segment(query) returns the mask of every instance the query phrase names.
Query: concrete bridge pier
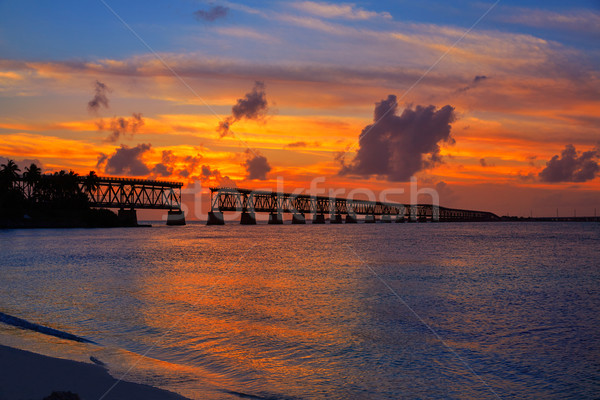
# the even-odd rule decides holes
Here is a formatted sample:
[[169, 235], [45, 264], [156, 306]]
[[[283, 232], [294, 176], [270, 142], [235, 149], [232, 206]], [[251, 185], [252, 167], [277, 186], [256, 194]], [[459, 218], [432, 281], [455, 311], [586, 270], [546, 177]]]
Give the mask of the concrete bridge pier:
[[124, 226], [133, 227], [138, 225], [137, 220], [137, 214], [135, 209], [125, 209], [121, 208], [118, 212], [118, 219], [121, 225]]
[[398, 214], [396, 217], [395, 222], [398, 223], [403, 223], [405, 222], [405, 218], [404, 214]]
[[440, 211], [438, 206], [433, 206], [432, 211], [432, 217], [431, 221], [434, 222], [440, 222]]
[[185, 216], [184, 211], [180, 210], [172, 210], [168, 211], [167, 221], [166, 225], [186, 225]]
[[207, 225], [224, 225], [224, 217], [222, 212], [216, 211], [217, 212], [209, 211], [208, 214]]
[[377, 220], [375, 215], [373, 214], [369, 214], [365, 216], [364, 222], [367, 223], [376, 223]]
[[390, 214], [383, 214], [381, 218], [381, 222], [386, 223], [390, 223], [392, 222]]
[[330, 218], [330, 223], [333, 224], [341, 224], [343, 221], [342, 215], [338, 213], [336, 214], [332, 214]]
[[268, 224], [274, 224], [276, 225], [283, 224], [283, 217], [281, 213], [270, 213], [269, 216]]
[[356, 214], [352, 213], [348, 213], [346, 216], [345, 221], [345, 223], [357, 223], [357, 218]]
[[240, 224], [243, 225], [256, 225], [256, 220], [255, 213], [253, 212], [248, 212], [244, 211], [241, 215]]
[[306, 222], [305, 215], [301, 213], [294, 213], [292, 217], [292, 224], [305, 224]]
[[312, 223], [315, 224], [324, 224], [325, 222], [325, 215], [323, 214], [314, 214], [313, 217]]
[[417, 222], [417, 215], [418, 209], [417, 211], [417, 206], [411, 206], [409, 209], [409, 213], [408, 222], [412, 223]]

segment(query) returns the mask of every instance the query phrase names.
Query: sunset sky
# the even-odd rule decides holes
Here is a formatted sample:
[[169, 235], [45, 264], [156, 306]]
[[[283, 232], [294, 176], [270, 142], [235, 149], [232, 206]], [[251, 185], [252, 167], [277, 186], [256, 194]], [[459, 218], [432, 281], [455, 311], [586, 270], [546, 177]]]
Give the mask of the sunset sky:
[[593, 215], [600, 207], [600, 1], [364, 1], [350, 2], [288, 1], [127, 1], [101, 0], [52, 2], [5, 0], [0, 2], [0, 163], [13, 158], [23, 167], [34, 160], [47, 172], [65, 169], [85, 174], [94, 169], [99, 175], [132, 176], [249, 188], [277, 189], [278, 176], [286, 190], [309, 188], [320, 177], [319, 188], [336, 189], [339, 197], [359, 187], [378, 192], [386, 189], [407, 188], [410, 176], [417, 176], [419, 186], [438, 189], [441, 205], [486, 210], [503, 215], [574, 215]]

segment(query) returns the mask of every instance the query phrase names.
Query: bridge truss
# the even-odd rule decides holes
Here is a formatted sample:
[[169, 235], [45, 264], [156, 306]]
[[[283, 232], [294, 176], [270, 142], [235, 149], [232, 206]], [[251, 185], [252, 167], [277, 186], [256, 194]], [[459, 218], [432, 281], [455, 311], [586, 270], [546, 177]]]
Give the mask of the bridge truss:
[[363, 200], [353, 200], [343, 198], [272, 192], [233, 188], [211, 188], [211, 212], [224, 212], [231, 211], [247, 213], [257, 212], [307, 214], [336, 215], [352, 214], [357, 215], [380, 215], [398, 216], [403, 218], [440, 221], [486, 221], [498, 219], [496, 215], [489, 212], [448, 208], [429, 204], [410, 204], [387, 203]]
[[97, 181], [97, 187], [90, 190], [86, 190], [83, 178], [80, 183], [82, 190], [88, 194], [91, 207], [119, 208], [122, 209], [158, 209], [181, 210], [181, 188], [184, 183], [176, 182], [168, 182], [149, 180], [103, 177], [99, 177]]

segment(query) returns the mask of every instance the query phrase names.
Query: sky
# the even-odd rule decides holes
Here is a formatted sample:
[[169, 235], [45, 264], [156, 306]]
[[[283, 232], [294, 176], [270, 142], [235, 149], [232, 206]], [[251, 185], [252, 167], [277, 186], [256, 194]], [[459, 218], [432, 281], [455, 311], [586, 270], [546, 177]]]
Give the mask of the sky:
[[47, 173], [63, 169], [85, 174], [94, 169], [100, 176], [131, 176], [184, 182], [186, 187], [235, 186], [244, 188], [296, 191], [313, 189], [343, 197], [353, 192], [393, 193], [384, 200], [408, 202], [410, 177], [415, 177], [419, 188], [435, 189], [443, 206], [491, 211], [500, 215], [549, 216], [593, 215], [600, 208], [600, 1], [367, 1], [345, 2], [297, 1], [127, 1], [101, 0], [52, 2], [0, 0], [0, 163], [14, 158], [22, 168], [34, 161]]

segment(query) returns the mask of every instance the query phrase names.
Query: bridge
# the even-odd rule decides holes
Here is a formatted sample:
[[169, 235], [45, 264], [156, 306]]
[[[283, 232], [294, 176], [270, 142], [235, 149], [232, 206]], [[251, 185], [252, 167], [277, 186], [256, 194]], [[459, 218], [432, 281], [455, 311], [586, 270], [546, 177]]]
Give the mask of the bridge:
[[181, 188], [184, 183], [151, 180], [105, 177], [97, 177], [95, 185], [88, 185], [85, 176], [80, 178], [79, 184], [82, 190], [87, 192], [91, 207], [118, 208], [120, 218], [126, 220], [137, 223], [135, 209], [165, 209], [169, 210], [168, 214], [167, 225], [185, 225], [185, 217], [181, 207]]
[[81, 176], [74, 174], [56, 174], [52, 175], [41, 175], [34, 181], [20, 177], [14, 182], [26, 197], [33, 198], [39, 192], [86, 193], [90, 207], [119, 209], [118, 216], [125, 225], [137, 225], [136, 209], [163, 209], [168, 210], [167, 225], [185, 225], [185, 217], [181, 207], [181, 188], [184, 183], [163, 181], [127, 178], [91, 176]]
[[223, 212], [241, 212], [241, 224], [249, 225], [256, 224], [255, 212], [262, 212], [269, 213], [269, 224], [283, 224], [283, 213], [292, 213], [292, 224], [306, 224], [305, 214], [312, 214], [314, 224], [325, 223], [325, 216], [329, 216], [329, 223], [342, 223], [345, 219], [345, 223], [355, 223], [359, 221], [357, 215], [364, 215], [364, 223], [385, 222], [413, 222], [492, 221], [501, 219], [496, 215], [490, 212], [448, 208], [430, 204], [404, 204], [348, 199], [344, 198], [295, 194], [232, 188], [210, 188], [211, 196], [211, 210], [208, 215], [207, 225], [220, 225], [224, 224]]

